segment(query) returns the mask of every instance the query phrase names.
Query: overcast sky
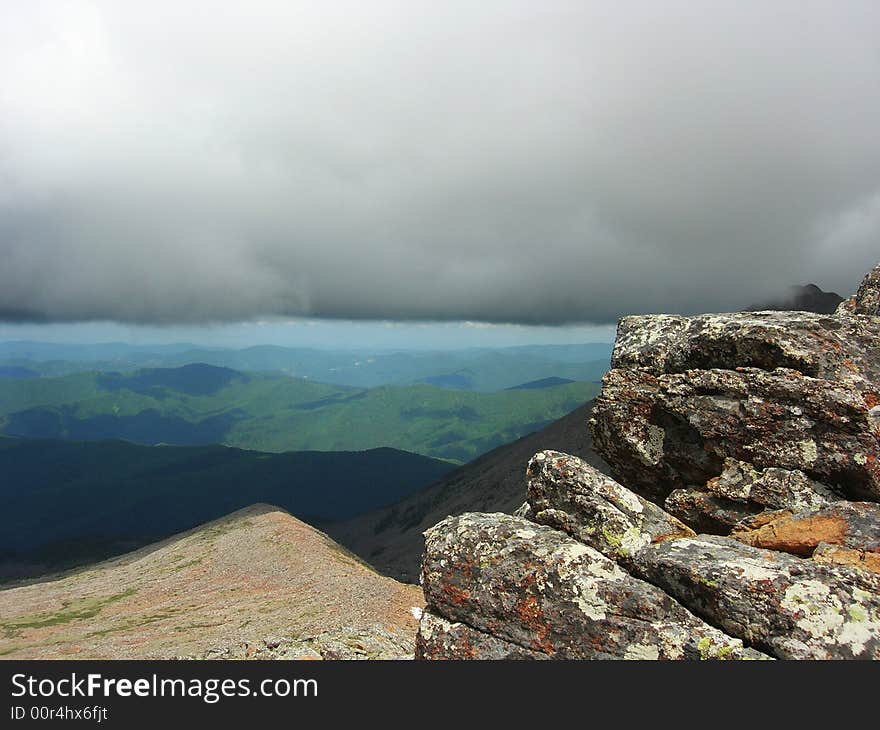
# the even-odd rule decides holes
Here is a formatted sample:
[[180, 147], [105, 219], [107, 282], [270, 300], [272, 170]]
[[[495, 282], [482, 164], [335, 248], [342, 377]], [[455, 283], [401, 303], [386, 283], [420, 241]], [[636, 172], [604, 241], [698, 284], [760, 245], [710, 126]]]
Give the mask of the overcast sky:
[[633, 2], [360, 0], [353, 2], [142, 0], [0, 2], [0, 321], [21, 322], [115, 321], [127, 326], [249, 321], [274, 316], [547, 324], [610, 321], [629, 312], [734, 310], [776, 296], [792, 284], [810, 281], [847, 295], [880, 256], [880, 2], [861, 2]]

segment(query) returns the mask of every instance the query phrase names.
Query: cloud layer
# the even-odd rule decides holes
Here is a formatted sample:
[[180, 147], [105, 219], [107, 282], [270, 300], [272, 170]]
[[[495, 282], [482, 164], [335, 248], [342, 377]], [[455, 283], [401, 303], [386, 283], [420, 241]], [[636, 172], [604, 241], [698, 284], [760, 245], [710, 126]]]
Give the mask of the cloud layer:
[[346, 318], [469, 320], [529, 323], [606, 322], [626, 312], [723, 310], [765, 301], [806, 280], [848, 294], [880, 254], [880, 4], [874, 2], [516, 2], [293, 2], [72, 1], [5, 4], [0, 9], [0, 319], [11, 321], [113, 320], [135, 324], [236, 321], [274, 315]]

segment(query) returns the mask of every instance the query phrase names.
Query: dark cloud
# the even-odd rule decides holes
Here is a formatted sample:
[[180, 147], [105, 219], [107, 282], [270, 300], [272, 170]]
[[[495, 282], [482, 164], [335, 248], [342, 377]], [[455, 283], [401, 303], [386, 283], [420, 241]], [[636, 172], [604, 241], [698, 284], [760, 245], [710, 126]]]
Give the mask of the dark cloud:
[[233, 321], [273, 315], [351, 318], [458, 319], [536, 323], [607, 321], [627, 312], [720, 310], [748, 306], [808, 280], [847, 294], [880, 255], [880, 6], [875, 2], [486, 2], [136, 2], [4, 3], [0, 28], [0, 318], [11, 320], [112, 320], [151, 323]]

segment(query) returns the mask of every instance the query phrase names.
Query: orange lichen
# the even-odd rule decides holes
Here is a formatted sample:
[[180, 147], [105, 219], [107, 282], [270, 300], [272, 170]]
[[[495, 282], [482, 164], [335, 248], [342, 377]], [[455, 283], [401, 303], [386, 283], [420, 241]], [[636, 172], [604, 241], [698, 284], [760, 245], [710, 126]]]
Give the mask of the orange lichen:
[[847, 536], [849, 527], [845, 519], [836, 515], [811, 515], [795, 517], [788, 510], [781, 513], [765, 513], [750, 520], [746, 529], [738, 529], [731, 532], [730, 536], [739, 541], [755, 547], [781, 551], [803, 556], [810, 556], [820, 543], [841, 544]]

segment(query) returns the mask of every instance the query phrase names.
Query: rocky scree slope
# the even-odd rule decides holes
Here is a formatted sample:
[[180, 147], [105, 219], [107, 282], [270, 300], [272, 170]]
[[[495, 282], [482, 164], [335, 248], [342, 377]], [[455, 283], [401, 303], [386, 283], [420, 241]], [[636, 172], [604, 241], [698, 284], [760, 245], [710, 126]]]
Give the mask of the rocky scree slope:
[[445, 519], [427, 532], [421, 579], [428, 608], [421, 618], [415, 651], [420, 658], [880, 659], [880, 353], [880, 265], [833, 315], [770, 311], [682, 317], [661, 315], [624, 318], [620, 323], [612, 362], [590, 420], [594, 444], [609, 466], [610, 477], [575, 456], [553, 451], [541, 451], [529, 461], [527, 501], [515, 515], [470, 513]]

